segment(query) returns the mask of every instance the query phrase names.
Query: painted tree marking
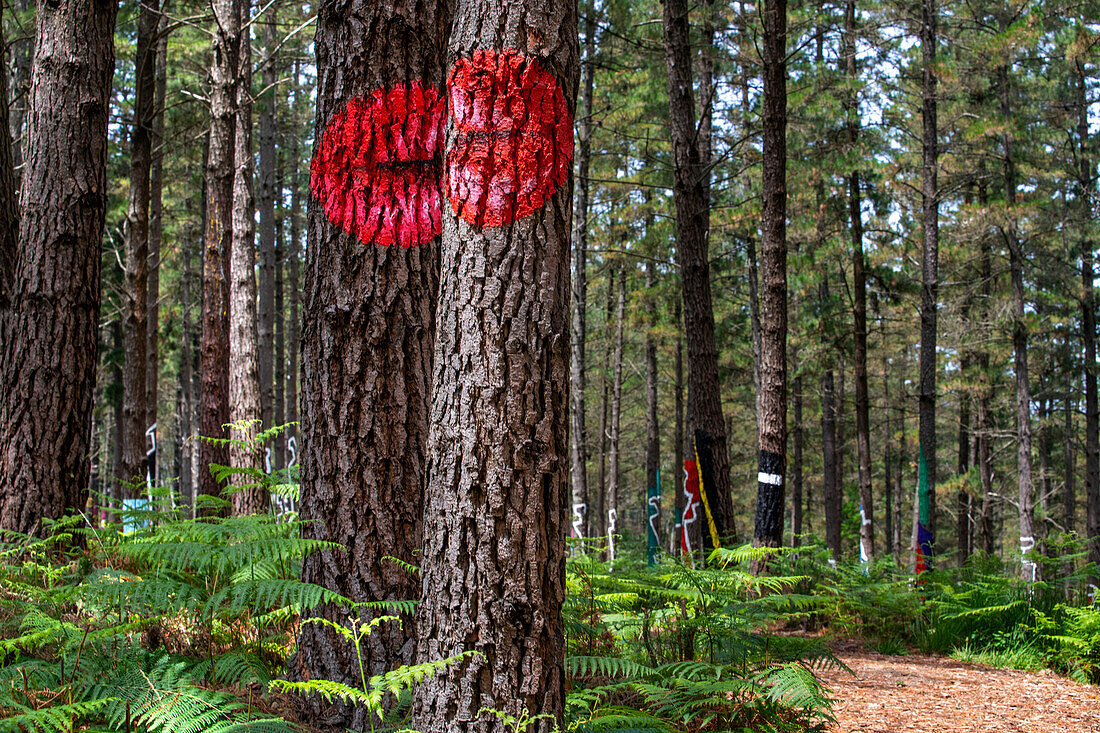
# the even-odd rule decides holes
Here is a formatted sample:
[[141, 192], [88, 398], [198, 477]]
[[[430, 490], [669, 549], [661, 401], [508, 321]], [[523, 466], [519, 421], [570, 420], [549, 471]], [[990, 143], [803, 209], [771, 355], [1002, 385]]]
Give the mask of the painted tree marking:
[[689, 562], [694, 568], [693, 550], [690, 539], [691, 525], [698, 519], [698, 508], [701, 503], [698, 474], [696, 461], [692, 459], [685, 459], [683, 471], [683, 492], [686, 500], [680, 524], [681, 530], [680, 542], [682, 556], [687, 557]]
[[408, 247], [422, 245], [441, 233], [440, 170], [443, 150], [444, 100], [435, 89], [415, 81], [375, 91], [367, 97], [350, 100], [330, 121], [322, 134], [311, 164], [310, 183], [313, 194], [321, 204], [328, 220], [365, 244]]
[[573, 153], [573, 121], [560, 85], [535, 61], [513, 50], [481, 50], [454, 63], [448, 78], [449, 107], [455, 123], [455, 137], [446, 159], [445, 188], [453, 211], [474, 227], [497, 227], [516, 221], [538, 210], [559, 189], [570, 173]]

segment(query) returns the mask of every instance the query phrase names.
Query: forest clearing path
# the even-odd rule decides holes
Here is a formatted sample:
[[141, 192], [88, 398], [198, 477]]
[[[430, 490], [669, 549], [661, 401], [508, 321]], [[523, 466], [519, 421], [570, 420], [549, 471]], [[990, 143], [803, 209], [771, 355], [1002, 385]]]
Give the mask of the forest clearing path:
[[966, 663], [942, 656], [921, 655], [889, 656], [866, 650], [839, 650], [836, 655], [855, 672], [855, 677], [838, 667], [818, 674], [838, 701], [836, 708], [838, 723], [830, 733], [1093, 733], [1100, 731], [1100, 687], [1081, 685], [1050, 672], [1028, 672], [998, 669]]

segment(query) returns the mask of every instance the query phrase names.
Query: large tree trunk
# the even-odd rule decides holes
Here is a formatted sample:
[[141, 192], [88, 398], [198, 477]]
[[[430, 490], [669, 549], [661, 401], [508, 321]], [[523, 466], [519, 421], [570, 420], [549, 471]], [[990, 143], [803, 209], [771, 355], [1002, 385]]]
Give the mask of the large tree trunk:
[[588, 4], [586, 13], [581, 112], [578, 128], [577, 188], [572, 279], [572, 294], [571, 407], [572, 504], [574, 536], [589, 537], [589, 502], [587, 480], [587, 445], [585, 404], [586, 372], [585, 355], [586, 335], [587, 280], [586, 276], [589, 200], [589, 172], [591, 149], [595, 55], [595, 2]]
[[[230, 299], [229, 292], [230, 252], [233, 235], [234, 158], [236, 105], [236, 84], [240, 29], [236, 0], [214, 0], [212, 5], [216, 28], [212, 41], [213, 58], [210, 74], [210, 125], [205, 176], [205, 228], [203, 250], [200, 433], [203, 438], [228, 438], [223, 426], [229, 422]], [[210, 468], [212, 464], [229, 465], [229, 448], [224, 442], [204, 440], [200, 442], [200, 475], [198, 481], [198, 495], [218, 496], [222, 489]], [[224, 513], [206, 506], [199, 513]]]
[[786, 426], [787, 394], [786, 157], [786, 0], [766, 0], [764, 8], [763, 69], [763, 205], [761, 270], [763, 289], [761, 301], [761, 325], [762, 331], [757, 426], [758, 444], [758, 488], [753, 539], [754, 545], [777, 546], [782, 543], [784, 512], [784, 486], [787, 434]]
[[[116, 4], [100, 0], [62, 0], [39, 7], [25, 151], [26, 170], [22, 183], [18, 255], [14, 263], [10, 303], [0, 311], [0, 441], [0, 528], [37, 534], [43, 531], [42, 519], [59, 517], [68, 507], [83, 507], [88, 487], [91, 419], [95, 384], [100, 292], [100, 250], [107, 195], [106, 167], [107, 131], [113, 62], [113, 35]], [[11, 232], [10, 177], [0, 175], [0, 241]], [[10, 142], [5, 134], [0, 142], [0, 170], [10, 170]]]
[[[373, 187], [375, 197], [384, 198], [397, 171], [413, 186], [437, 169], [442, 155], [442, 89], [448, 20], [445, 7], [408, 0], [389, 6], [357, 0], [351, 3], [322, 5], [317, 23], [318, 107], [311, 183], [303, 329], [301, 516], [304, 537], [343, 544], [347, 551], [313, 553], [303, 561], [302, 579], [334, 590], [355, 602], [409, 601], [420, 597], [420, 580], [386, 557], [426, 567], [437, 555], [422, 554], [423, 499], [440, 256], [438, 230], [420, 229], [415, 210], [393, 209], [400, 222], [413, 222], [413, 239], [390, 241], [339, 215], [360, 186]], [[291, 673], [303, 679], [329, 679], [357, 686], [360, 674], [355, 647], [323, 625], [303, 625]], [[363, 663], [368, 676], [416, 661], [416, 625], [406, 616], [400, 622], [387, 622], [363, 640]], [[361, 730], [370, 723], [365, 707], [329, 706], [313, 700], [313, 721]], [[409, 151], [400, 170], [380, 164], [365, 181], [355, 163], [375, 151], [396, 151], [399, 145]], [[346, 624], [347, 610], [326, 605], [312, 613]], [[374, 609], [359, 612], [363, 623], [386, 612]], [[360, 139], [359, 149], [347, 149], [339, 140]]]
[[257, 283], [258, 289], [258, 372], [260, 395], [260, 418], [264, 429], [272, 427], [276, 422], [275, 414], [274, 347], [276, 311], [274, 306], [276, 270], [279, 266], [276, 254], [275, 202], [277, 189], [275, 112], [277, 96], [275, 55], [276, 45], [276, 7], [267, 8], [262, 25], [264, 58], [262, 60], [259, 135], [259, 156], [257, 205], [259, 216], [259, 234]]
[[[865, 562], [872, 562], [874, 558], [873, 496], [872, 492], [868, 378], [867, 373], [867, 327], [866, 282], [864, 254], [860, 173], [854, 169], [848, 173], [850, 232], [852, 251], [855, 401], [858, 472], [860, 507], [860, 557]], [[856, 54], [856, 0], [847, 0], [843, 41], [844, 71], [852, 88], [845, 100], [849, 144], [856, 151], [861, 122], [858, 107], [858, 100], [854, 87], [858, 78]]]
[[[237, 6], [238, 22], [241, 29], [236, 84], [237, 113], [235, 118], [231, 264], [230, 321], [230, 376], [229, 380], [230, 418], [235, 425], [234, 436], [237, 440], [230, 446], [230, 461], [234, 469], [264, 470], [263, 451], [256, 443], [261, 414], [257, 320], [257, 289], [255, 269], [255, 203], [253, 194], [252, 109], [252, 58], [249, 25], [251, 0], [234, 0]], [[236, 487], [232, 497], [234, 513], [240, 515], [267, 512], [270, 498], [268, 491], [253, 475], [237, 474], [230, 481]]]
[[937, 178], [938, 158], [938, 134], [936, 90], [936, 72], [937, 14], [936, 0], [922, 0], [920, 35], [922, 62], [921, 114], [922, 118], [922, 262], [920, 362], [919, 372], [920, 394], [919, 399], [918, 516], [915, 565], [918, 573], [928, 567], [935, 550], [936, 518], [936, 436], [935, 432], [938, 265], [938, 237], [939, 195]]
[[[1002, 234], [1009, 252], [1013, 310], [1012, 336], [1016, 392], [1018, 507], [1021, 555], [1025, 555], [1035, 547], [1036, 533], [1034, 522], [1034, 494], [1031, 449], [1032, 437], [1030, 415], [1030, 383], [1027, 358], [1028, 336], [1025, 318], [1026, 303], [1023, 276], [1023, 253], [1017, 230], [1015, 207], [1016, 203], [1016, 178], [1013, 135], [1006, 130], [1002, 137], [1004, 158], [1003, 169], [1007, 218], [1002, 228]], [[1002, 66], [997, 69], [1001, 90], [1001, 110], [1006, 126], [1011, 112], [1008, 66]], [[1024, 558], [1022, 562], [1021, 571], [1024, 580], [1038, 580], [1038, 566]], [[1002, 33], [1008, 22], [1001, 20]]]
[[707, 241], [709, 217], [705, 186], [706, 170], [697, 144], [689, 36], [688, 7], [686, 0], [666, 0], [664, 7], [665, 42], [673, 155], [673, 192], [676, 209], [677, 262], [681, 273], [689, 372], [688, 400], [689, 436], [700, 430], [711, 438], [713, 458], [713, 484], [706, 488], [719, 537], [733, 537], [737, 534], [733, 512], [726, 431], [722, 410], [715, 337]]
[[[457, 61], [448, 81], [452, 119], [447, 158], [448, 180], [479, 180], [481, 165], [466, 141], [479, 132], [495, 136], [486, 165], [508, 168], [515, 153], [508, 134], [535, 88], [544, 94], [541, 110], [525, 118], [526, 138], [542, 150], [537, 167], [519, 178], [540, 177], [531, 198], [543, 205], [477, 200], [475, 191], [451, 188], [451, 204], [460, 217], [446, 212], [443, 223], [443, 260], [429, 446], [422, 599], [418, 617], [421, 660], [445, 658], [463, 652], [480, 652], [419, 685], [410, 727], [423, 732], [468, 731], [503, 733], [513, 729], [502, 716], [535, 715], [527, 730], [545, 733], [561, 725], [564, 697], [562, 604], [565, 590], [566, 505], [569, 497], [567, 414], [569, 367], [569, 255], [572, 190], [572, 115], [577, 83], [576, 3], [559, 0], [525, 0], [521, 3], [458, 1], [449, 52]], [[514, 103], [491, 121], [480, 114], [505, 92]], [[470, 224], [498, 217], [508, 226]], [[473, 89], [473, 73], [492, 81]]]
[[124, 302], [124, 333], [125, 359], [123, 389], [123, 415], [122, 480], [129, 482], [144, 482], [146, 471], [147, 389], [147, 341], [149, 281], [148, 277], [151, 155], [156, 106], [155, 101], [157, 35], [160, 17], [159, 0], [152, 0], [141, 5], [138, 21], [134, 115], [130, 143], [130, 193], [126, 227], [126, 284]]

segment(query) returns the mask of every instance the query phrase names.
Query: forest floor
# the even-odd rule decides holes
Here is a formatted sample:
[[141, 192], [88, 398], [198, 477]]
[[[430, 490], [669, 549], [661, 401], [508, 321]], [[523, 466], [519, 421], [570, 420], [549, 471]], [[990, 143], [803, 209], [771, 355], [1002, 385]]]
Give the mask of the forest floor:
[[838, 723], [830, 733], [1095, 733], [1100, 730], [1100, 687], [1081, 685], [1048, 671], [1030, 672], [998, 669], [960, 662], [949, 657], [922, 655], [889, 656], [847, 645], [837, 650], [838, 657], [853, 670], [855, 676], [837, 667], [818, 674], [838, 701], [836, 708]]

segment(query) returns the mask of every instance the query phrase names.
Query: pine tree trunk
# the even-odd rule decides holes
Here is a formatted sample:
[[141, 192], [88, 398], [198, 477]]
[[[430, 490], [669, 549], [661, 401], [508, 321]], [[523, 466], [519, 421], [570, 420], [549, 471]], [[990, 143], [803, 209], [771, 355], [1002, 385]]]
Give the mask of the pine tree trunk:
[[709, 214], [705, 191], [706, 172], [696, 140], [695, 112], [692, 92], [691, 53], [688, 30], [688, 6], [686, 0], [666, 0], [664, 7], [665, 43], [673, 152], [673, 192], [676, 209], [677, 262], [681, 273], [689, 370], [688, 407], [689, 416], [688, 436], [700, 430], [712, 440], [714, 485], [708, 488], [708, 497], [720, 537], [735, 537], [737, 533], [733, 513], [726, 429], [723, 417], [718, 372], [707, 241]]
[[[841, 502], [840, 485], [837, 474], [837, 441], [834, 373], [829, 363], [824, 370], [821, 377], [822, 411], [823, 492], [826, 545], [835, 561], [841, 558]], [[827, 272], [822, 272], [822, 279], [819, 285], [819, 299], [823, 305], [828, 303], [830, 298], [828, 276]], [[826, 343], [825, 348], [830, 348], [831, 344]]]
[[608, 502], [607, 471], [609, 439], [608, 434], [612, 379], [610, 377], [614, 341], [611, 329], [614, 302], [616, 267], [608, 265], [607, 272], [606, 301], [604, 327], [605, 342], [601, 375], [601, 407], [599, 447], [599, 458], [597, 468], [596, 526], [601, 537], [606, 535]]
[[[151, 427], [157, 425], [158, 413], [160, 366], [159, 352], [160, 298], [160, 270], [163, 236], [163, 171], [165, 135], [165, 107], [167, 76], [167, 46], [168, 34], [166, 30], [158, 34], [156, 54], [156, 77], [154, 87], [154, 119], [152, 131], [152, 143], [150, 176], [148, 309], [146, 343], [146, 424]], [[157, 462], [158, 454], [155, 450], [150, 456], [149, 474], [155, 482], [158, 478]]]
[[124, 327], [125, 361], [123, 387], [123, 415], [122, 480], [144, 484], [146, 474], [147, 384], [147, 345], [149, 280], [150, 182], [153, 130], [156, 113], [155, 99], [157, 34], [160, 17], [159, 0], [152, 0], [141, 6], [138, 21], [134, 115], [130, 143], [130, 193], [126, 227], [126, 247]]
[[614, 543], [613, 535], [622, 533], [617, 521], [621, 472], [620, 459], [620, 452], [623, 369], [623, 332], [625, 311], [626, 275], [625, 267], [620, 263], [618, 267], [614, 348], [612, 367], [613, 374], [611, 390], [609, 441], [609, 474], [606, 509], [607, 513], [607, 533]]
[[[994, 552], [992, 462], [993, 399], [992, 376], [989, 371], [990, 365], [990, 353], [984, 346], [977, 355], [981, 384], [978, 401], [978, 455], [982, 502], [980, 522], [980, 534], [983, 552], [990, 555]], [[979, 243], [979, 257], [982, 301], [983, 341], [988, 342], [991, 330], [990, 321], [992, 312], [989, 304], [991, 300], [993, 283], [991, 242], [988, 236], [981, 236]], [[979, 185], [979, 204], [984, 208], [987, 203], [985, 186]]]
[[[965, 477], [970, 469], [969, 461], [970, 451], [970, 396], [965, 390], [960, 393], [957, 473], [961, 481], [957, 496], [956, 508], [957, 516], [957, 543], [960, 567], [966, 564], [971, 548], [970, 497], [968, 489], [968, 481]], [[961, 374], [964, 381], [969, 377], [972, 357], [967, 353], [963, 355], [961, 366]]]
[[275, 202], [277, 189], [275, 136], [275, 113], [277, 94], [275, 65], [277, 8], [273, 6], [266, 10], [262, 24], [263, 42], [259, 123], [259, 164], [257, 180], [257, 206], [259, 214], [259, 232], [257, 285], [258, 289], [258, 372], [260, 395], [260, 417], [264, 430], [275, 425], [274, 341], [275, 337], [275, 270], [279, 266], [276, 256]]
[[[1006, 131], [1003, 135], [1005, 201], [1008, 209], [1007, 218], [1002, 230], [1009, 252], [1013, 310], [1012, 336], [1016, 394], [1018, 506], [1021, 554], [1025, 554], [1035, 547], [1037, 533], [1034, 523], [1034, 494], [1031, 450], [1032, 434], [1030, 416], [1030, 383], [1027, 358], [1028, 336], [1025, 319], [1026, 303], [1023, 279], [1023, 256], [1014, 209], [1016, 202], [1016, 176], [1014, 156], [1014, 141], [1011, 133]], [[1011, 111], [1008, 67], [1003, 65], [997, 70], [1001, 89], [1001, 111], [1007, 126]], [[1039, 580], [1038, 567], [1024, 558], [1021, 566], [1023, 580]], [[1008, 21], [1001, 20], [1002, 33]]]
[[[647, 325], [644, 349], [646, 368], [646, 477], [647, 501], [651, 501], [655, 491], [657, 499], [657, 520], [649, 518], [649, 525], [655, 529], [657, 548], [660, 544], [661, 487], [660, 482], [660, 437], [658, 393], [658, 368], [656, 335], [658, 324], [655, 289], [656, 285], [656, 267], [654, 259], [646, 261], [645, 280], [646, 293], [645, 300], [645, 308]], [[646, 230], [648, 234], [652, 228], [652, 216], [648, 216]], [[649, 513], [655, 510], [650, 503]]]
[[888, 359], [884, 350], [882, 359], [883, 379], [883, 419], [884, 433], [883, 448], [884, 480], [884, 529], [885, 551], [887, 555], [895, 555], [897, 548], [894, 542], [894, 519], [893, 512], [895, 499], [891, 479], [891, 446], [893, 433], [890, 419], [892, 407], [890, 399], [889, 380], [889, 368]]
[[[450, 179], [473, 174], [464, 134], [510, 130], [514, 120], [504, 112], [491, 123], [469, 117], [471, 98], [478, 110], [506, 87], [522, 115], [531, 83], [501, 72], [499, 62], [527, 69], [526, 80], [540, 79], [555, 115], [532, 114], [525, 126], [541, 125], [547, 155], [540, 163], [559, 185], [539, 188], [546, 202], [523, 217], [523, 208], [504, 207], [496, 212], [513, 223], [505, 227], [475, 226], [445, 210], [443, 221], [443, 257], [429, 445], [422, 600], [418, 615], [421, 660], [444, 658], [470, 650], [481, 654], [426, 680], [416, 691], [411, 727], [424, 733], [463, 731], [504, 733], [513, 729], [500, 715], [535, 715], [527, 731], [547, 733], [562, 723], [564, 697], [562, 601], [564, 597], [568, 483], [569, 294], [572, 122], [578, 67], [575, 3], [558, 0], [525, 0], [521, 3], [458, 1], [448, 55], [458, 60], [449, 84], [452, 118], [447, 161]], [[479, 221], [487, 207], [456, 189], [451, 196], [453, 209]], [[495, 80], [492, 88], [471, 89], [462, 67], [483, 67]], [[497, 152], [509, 157], [513, 146], [501, 143]]]
[[939, 195], [937, 178], [938, 156], [938, 136], [936, 90], [936, 73], [937, 13], [936, 0], [921, 0], [922, 93], [921, 102], [922, 128], [922, 263], [920, 368], [918, 486], [918, 515], [917, 538], [915, 545], [917, 572], [928, 566], [935, 551], [936, 519], [936, 438], [935, 429], [938, 267]]
[[578, 124], [577, 193], [575, 220], [572, 284], [571, 414], [572, 502], [574, 533], [586, 538], [590, 535], [589, 502], [587, 480], [587, 446], [585, 402], [586, 376], [586, 329], [587, 279], [586, 275], [589, 202], [589, 171], [591, 147], [595, 58], [595, 2], [587, 7], [585, 26], [585, 39], [581, 107], [581, 117]]
[[[107, 195], [106, 166], [107, 134], [113, 62], [114, 3], [101, 0], [62, 0], [39, 7], [25, 151], [26, 170], [22, 181], [18, 255], [14, 264], [10, 303], [0, 311], [0, 443], [0, 528], [27, 533], [41, 533], [43, 517], [58, 517], [69, 507], [83, 507], [88, 486], [91, 420], [95, 383], [100, 295], [100, 254]], [[0, 232], [7, 231], [8, 205], [10, 179], [5, 174], [0, 182]], [[0, 143], [0, 167], [10, 160], [7, 143]]]
[[685, 456], [684, 448], [683, 343], [680, 298], [676, 297], [673, 305], [676, 334], [676, 341], [674, 357], [674, 403], [675, 407], [674, 438], [674, 497], [675, 511], [673, 536], [670, 543], [670, 553], [679, 558], [681, 549], [682, 519], [686, 503], [684, 490], [685, 470], [684, 466]]
[[[236, 83], [237, 112], [235, 121], [232, 226], [230, 309], [230, 372], [229, 383], [230, 417], [235, 426], [233, 433], [237, 441], [230, 447], [230, 463], [236, 469], [264, 470], [263, 449], [255, 444], [261, 417], [261, 401], [257, 323], [257, 288], [255, 268], [255, 202], [253, 194], [254, 161], [252, 147], [252, 59], [249, 26], [252, 0], [235, 0], [241, 30]], [[270, 496], [265, 486], [259, 484], [254, 476], [237, 474], [229, 481], [235, 488], [232, 498], [234, 513], [240, 515], [267, 512]]]
[[[240, 29], [236, 3], [241, 0], [214, 0], [212, 4], [216, 28], [212, 41], [213, 59], [210, 72], [210, 125], [205, 176], [205, 229], [203, 249], [200, 432], [201, 437], [223, 439], [228, 437], [223, 426], [230, 421], [229, 397], [230, 345], [230, 253], [233, 236], [233, 221], [236, 84]], [[203, 439], [200, 443], [200, 474], [198, 478], [198, 495], [219, 496], [221, 488], [210, 468], [211, 464], [229, 465], [229, 450], [226, 444]], [[198, 513], [225, 513], [221, 510], [205, 508]]]
[[1073, 385], [1075, 380], [1067, 378], [1063, 400], [1063, 408], [1064, 428], [1063, 432], [1064, 448], [1064, 460], [1063, 531], [1068, 534], [1075, 531], [1076, 521], [1076, 438], [1074, 426], [1074, 415], [1076, 411], [1076, 406], [1073, 396]]
[[[319, 551], [304, 559], [301, 579], [333, 589], [355, 602], [409, 601], [420, 597], [420, 580], [387, 557], [426, 568], [440, 555], [421, 552], [436, 304], [439, 280], [440, 238], [426, 231], [419, 243], [385, 243], [347, 220], [330, 220], [325, 211], [345, 210], [338, 203], [357, 189], [353, 162], [366, 151], [326, 148], [327, 130], [344, 137], [350, 129], [371, 149], [396, 150], [395, 130], [403, 131], [402, 144], [427, 150], [440, 131], [439, 107], [428, 103], [419, 119], [400, 103], [390, 108], [391, 119], [382, 124], [370, 111], [354, 117], [356, 106], [378, 98], [415, 100], [411, 90], [423, 90], [425, 101], [444, 85], [447, 18], [445, 7], [409, 0], [386, 6], [364, 0], [321, 6], [317, 24], [317, 118], [310, 198], [303, 328], [301, 514], [304, 538], [341, 543], [347, 552]], [[291, 674], [301, 679], [328, 679], [359, 686], [359, 667], [355, 647], [323, 625], [302, 626], [297, 657], [291, 662]], [[386, 622], [363, 640], [363, 664], [368, 676], [416, 662], [416, 624], [404, 615], [400, 622]], [[362, 730], [370, 724], [365, 706], [327, 705], [316, 698], [311, 703], [313, 722]], [[312, 613], [346, 625], [348, 610], [325, 605]], [[296, 269], [291, 245], [292, 332]], [[363, 609], [359, 617], [364, 624], [385, 611]], [[476, 423], [464, 421], [462, 431]], [[413, 212], [397, 209], [399, 217]]]
[[179, 407], [178, 414], [180, 442], [180, 458], [179, 491], [182, 499], [187, 505], [192, 506], [195, 493], [194, 478], [191, 465], [193, 452], [199, 450], [192, 435], [194, 430], [191, 418], [193, 409], [192, 394], [192, 358], [191, 285], [193, 276], [191, 264], [191, 242], [189, 238], [183, 241], [181, 246], [180, 305], [179, 382]]
[[[9, 130], [9, 105], [8, 78], [6, 73], [0, 73], [0, 320], [11, 305], [11, 295], [14, 284], [13, 280], [19, 255], [19, 215], [18, 204], [19, 190], [16, 182], [13, 158], [19, 148], [13, 144], [12, 136], [1, 132]], [[21, 132], [23, 121], [15, 122], [14, 109], [11, 118], [11, 129], [17, 133]], [[0, 58], [6, 58], [7, 46], [0, 37]], [[17, 73], [21, 51], [15, 51]], [[3, 10], [0, 6], [0, 25], [2, 23]], [[18, 72], [15, 81], [18, 89]]]
[[794, 421], [792, 435], [792, 505], [791, 546], [796, 547], [800, 545], [800, 537], [804, 531], [803, 526], [803, 486], [804, 482], [803, 469], [803, 378], [800, 372], [801, 364], [797, 346], [792, 346], [792, 358], [791, 363], [792, 371], [795, 375], [793, 387], [793, 415]]
[[[286, 422], [291, 425], [286, 432], [287, 466], [299, 461], [301, 447], [297, 445], [299, 410], [299, 392], [298, 388], [300, 376], [299, 357], [301, 350], [300, 327], [301, 323], [299, 273], [302, 242], [300, 228], [302, 187], [297, 134], [292, 132], [290, 146], [291, 173], [290, 243], [286, 255], [288, 270], [289, 309], [287, 315], [288, 365], [286, 387]], [[301, 100], [303, 91], [299, 82], [301, 76], [300, 61], [295, 61], [293, 79], [295, 99], [292, 114], [292, 129], [296, 131], [299, 126]]]
[[[8, 124], [12, 141], [11, 148], [16, 200], [20, 192], [26, 140], [25, 123], [31, 97], [30, 87], [32, 58], [34, 51], [34, 35], [28, 35], [7, 49], [12, 53], [12, 69], [11, 84], [4, 99], [10, 101], [10, 112]], [[25, 17], [32, 0], [15, 0], [14, 5], [17, 13]]]
[[782, 543], [787, 439], [786, 421], [787, 399], [786, 150], [786, 0], [766, 0], [763, 11], [764, 25], [763, 52], [763, 205], [761, 270], [763, 289], [761, 303], [761, 386], [758, 402], [758, 487], [753, 542], [757, 546], [778, 546]]
[[[1097, 397], [1095, 276], [1093, 242], [1086, 236], [1081, 243], [1081, 270], [1082, 286], [1081, 309], [1082, 337], [1084, 353], [1085, 411], [1085, 471], [1086, 531], [1089, 544], [1088, 561], [1100, 564], [1100, 408]], [[1078, 135], [1080, 175], [1079, 184], [1084, 217], [1086, 221], [1092, 218], [1091, 196], [1095, 193], [1088, 135], [1088, 108], [1086, 100], [1086, 82], [1083, 57], [1078, 56], [1075, 65], [1078, 116]]]

